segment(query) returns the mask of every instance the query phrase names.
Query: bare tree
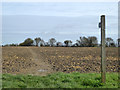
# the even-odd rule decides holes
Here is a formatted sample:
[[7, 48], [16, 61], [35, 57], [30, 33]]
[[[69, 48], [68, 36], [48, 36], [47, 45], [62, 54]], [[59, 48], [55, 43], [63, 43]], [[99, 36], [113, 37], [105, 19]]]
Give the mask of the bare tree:
[[62, 43], [60, 42], [58, 42], [56, 43], [57, 47], [62, 46]]
[[88, 38], [86, 37], [80, 37], [80, 40], [76, 40], [76, 44], [79, 46], [84, 47], [91, 47], [99, 45], [98, 44], [98, 42], [97, 37], [93, 36], [89, 37]]
[[45, 43], [43, 39], [40, 41], [40, 46], [45, 46]]
[[88, 46], [88, 38], [86, 37], [80, 37], [80, 46], [84, 47], [87, 46]]
[[65, 40], [64, 42], [68, 48], [68, 46], [72, 46], [72, 41], [70, 40]]
[[51, 46], [54, 46], [56, 42], [55, 38], [51, 38], [50, 40], [49, 38], [49, 42]]
[[39, 37], [34, 39], [36, 44], [37, 47], [38, 45], [41, 40], [41, 38]]
[[106, 46], [108, 47], [115, 46], [115, 42], [114, 41], [111, 37], [107, 37], [106, 40]]
[[93, 47], [98, 45], [98, 42], [97, 37], [93, 36], [89, 37], [88, 38], [88, 45], [89, 47]]

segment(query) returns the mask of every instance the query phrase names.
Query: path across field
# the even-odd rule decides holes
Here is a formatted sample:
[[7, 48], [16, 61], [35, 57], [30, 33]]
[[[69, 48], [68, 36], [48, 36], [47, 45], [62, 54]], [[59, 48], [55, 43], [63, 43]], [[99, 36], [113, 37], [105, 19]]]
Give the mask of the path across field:
[[[22, 74], [28, 74], [41, 75], [45, 75], [49, 73], [58, 72], [64, 72], [68, 73], [77, 71], [78, 72], [85, 73], [96, 72], [100, 72], [100, 64], [101, 66], [100, 59], [101, 61], [100, 54], [100, 48], [94, 47], [4, 47], [2, 48], [3, 62], [3, 68], [2, 66], [3, 73]], [[107, 51], [107, 55], [106, 59], [107, 69], [106, 67], [107, 72], [118, 72], [118, 65], [118, 48], [107, 48], [106, 51]]]

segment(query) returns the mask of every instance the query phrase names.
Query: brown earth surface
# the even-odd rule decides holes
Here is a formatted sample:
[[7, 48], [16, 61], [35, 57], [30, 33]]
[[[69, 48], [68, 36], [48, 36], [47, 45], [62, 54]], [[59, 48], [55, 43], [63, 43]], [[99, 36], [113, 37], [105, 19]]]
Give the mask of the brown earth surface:
[[[46, 75], [50, 73], [59, 72], [64, 72], [68, 73], [77, 71], [78, 72], [85, 73], [89, 73], [100, 72], [101, 59], [100, 54], [100, 48], [96, 47], [3, 47], [2, 50], [2, 71], [3, 73], [22, 74], [42, 75]], [[118, 72], [118, 65], [119, 67], [118, 58], [118, 48], [114, 47], [116, 48], [106, 48], [106, 56], [107, 54], [106, 61], [106, 71], [109, 72]]]

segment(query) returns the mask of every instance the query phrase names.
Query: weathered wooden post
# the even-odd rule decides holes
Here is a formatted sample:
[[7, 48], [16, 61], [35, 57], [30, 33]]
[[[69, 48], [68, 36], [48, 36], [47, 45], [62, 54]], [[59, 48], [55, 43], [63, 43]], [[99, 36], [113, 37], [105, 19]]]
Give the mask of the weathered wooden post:
[[101, 79], [102, 83], [104, 83], [106, 82], [106, 57], [105, 46], [106, 48], [105, 41], [105, 15], [102, 15], [101, 18], [101, 23], [100, 21], [99, 26], [101, 29], [101, 75], [102, 81]]

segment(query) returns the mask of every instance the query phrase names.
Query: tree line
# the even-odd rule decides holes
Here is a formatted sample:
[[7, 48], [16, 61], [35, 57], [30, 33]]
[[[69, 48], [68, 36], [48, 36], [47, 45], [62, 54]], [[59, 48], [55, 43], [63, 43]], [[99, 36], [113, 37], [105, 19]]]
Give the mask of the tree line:
[[[101, 46], [101, 44], [98, 44], [98, 42], [97, 37], [93, 36], [85, 37], [84, 35], [82, 38], [81, 36], [78, 40], [77, 39], [75, 43], [72, 42], [72, 40], [65, 40], [63, 43], [58, 41], [54, 38], [49, 39], [48, 42], [46, 42], [42, 39], [39, 37], [35, 38], [34, 40], [30, 38], [25, 39], [24, 42], [23, 42], [19, 44], [7, 44], [3, 46], [30, 46], [45, 47], [94, 47]], [[116, 42], [110, 37], [107, 37], [105, 41], [106, 41], [106, 47], [115, 47], [120, 46], [120, 38], [117, 39], [118, 43], [114, 43]]]

